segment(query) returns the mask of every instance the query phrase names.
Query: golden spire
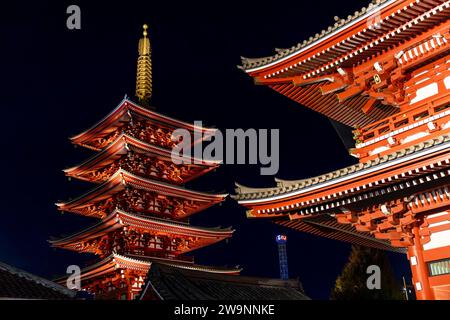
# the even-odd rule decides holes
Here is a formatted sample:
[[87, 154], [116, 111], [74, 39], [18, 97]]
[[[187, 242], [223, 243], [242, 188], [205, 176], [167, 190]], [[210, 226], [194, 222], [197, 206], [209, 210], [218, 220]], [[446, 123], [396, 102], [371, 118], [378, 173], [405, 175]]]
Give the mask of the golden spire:
[[143, 26], [143, 37], [139, 41], [138, 49], [139, 55], [137, 63], [136, 91], [136, 96], [141, 104], [148, 106], [150, 98], [152, 94], [152, 74], [151, 51], [150, 41], [147, 35], [147, 31], [148, 27], [145, 23]]

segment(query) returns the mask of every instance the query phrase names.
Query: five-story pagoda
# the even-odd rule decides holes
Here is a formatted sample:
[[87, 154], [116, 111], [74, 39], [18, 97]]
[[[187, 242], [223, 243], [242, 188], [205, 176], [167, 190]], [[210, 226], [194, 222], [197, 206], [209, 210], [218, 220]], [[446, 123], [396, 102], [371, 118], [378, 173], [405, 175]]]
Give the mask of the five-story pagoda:
[[[95, 294], [98, 298], [121, 299], [134, 299], [140, 291], [151, 263], [156, 262], [183, 268], [218, 273], [238, 274], [239, 270], [196, 265], [191, 257], [183, 254], [217, 242], [232, 236], [233, 230], [229, 229], [195, 227], [188, 224], [187, 218], [191, 215], [223, 201], [227, 195], [206, 193], [185, 189], [183, 184], [217, 167], [219, 163], [214, 161], [191, 159], [179, 165], [171, 160], [171, 150], [175, 144], [171, 137], [173, 130], [180, 128], [191, 131], [201, 131], [203, 138], [213, 134], [215, 129], [201, 128], [154, 112], [148, 103], [152, 93], [151, 48], [145, 24], [143, 35], [139, 42], [139, 55], [137, 69], [136, 92], [137, 104], [126, 98], [108, 115], [92, 127], [71, 139], [72, 143], [99, 152], [88, 160], [74, 167], [64, 170], [67, 176], [98, 184], [94, 189], [71, 201], [57, 203], [58, 209], [99, 219], [98, 223], [80, 232], [64, 238], [50, 241], [52, 246], [76, 251], [82, 253], [92, 253], [99, 256], [99, 261], [81, 271], [81, 287]], [[64, 277], [60, 282], [66, 282]]]

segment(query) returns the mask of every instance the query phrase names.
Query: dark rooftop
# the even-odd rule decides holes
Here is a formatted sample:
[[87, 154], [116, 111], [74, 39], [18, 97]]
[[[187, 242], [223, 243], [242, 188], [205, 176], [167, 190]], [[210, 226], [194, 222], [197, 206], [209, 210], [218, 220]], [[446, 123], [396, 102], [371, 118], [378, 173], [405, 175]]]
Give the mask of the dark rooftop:
[[161, 299], [162, 300], [309, 300], [309, 298], [304, 294], [301, 283], [295, 279], [287, 280], [230, 275], [192, 270], [181, 269], [174, 267], [153, 263], [149, 271], [146, 283], [142, 292], [140, 299], [145, 300]]
[[77, 293], [53, 282], [26, 272], [16, 268], [0, 262], [0, 300], [5, 299], [39, 299], [58, 300], [73, 299]]

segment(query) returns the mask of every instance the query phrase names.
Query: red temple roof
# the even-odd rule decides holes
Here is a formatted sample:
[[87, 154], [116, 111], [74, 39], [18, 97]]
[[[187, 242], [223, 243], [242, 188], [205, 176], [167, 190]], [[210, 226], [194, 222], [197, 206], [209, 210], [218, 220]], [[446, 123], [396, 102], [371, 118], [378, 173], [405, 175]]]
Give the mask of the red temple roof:
[[125, 227], [131, 227], [148, 231], [154, 232], [160, 235], [166, 234], [174, 237], [176, 236], [195, 237], [202, 240], [195, 243], [189, 248], [185, 248], [184, 252], [188, 252], [199, 248], [231, 237], [234, 231], [229, 228], [211, 228], [192, 226], [186, 223], [172, 221], [172, 220], [152, 218], [141, 215], [128, 213], [120, 210], [116, 210], [100, 222], [90, 227], [72, 235], [61, 239], [50, 241], [53, 247], [57, 247], [74, 250], [81, 250], [80, 243], [86, 241], [100, 237], [110, 232]]
[[[172, 162], [170, 150], [156, 146], [140, 140], [127, 134], [123, 133], [111, 144], [100, 152], [96, 154], [89, 159], [78, 165], [64, 170], [66, 175], [83, 180], [92, 181], [92, 178], [88, 174], [93, 171], [109, 166], [113, 161], [121, 157], [130, 150], [135, 152], [153, 157], [155, 157], [164, 161]], [[194, 167], [198, 168], [193, 175], [188, 171], [182, 178], [184, 179], [178, 183], [185, 183], [219, 166], [222, 161], [202, 160], [204, 159], [188, 158], [187, 157], [179, 159], [191, 164], [184, 166]], [[107, 176], [95, 182], [103, 182], [111, 176]]]
[[120, 103], [112, 112], [89, 129], [71, 138], [72, 143], [87, 147], [100, 152], [101, 149], [92, 144], [93, 140], [106, 136], [115, 130], [125, 122], [129, 122], [132, 116], [135, 115], [154, 122], [160, 127], [166, 127], [172, 130], [180, 128], [188, 130], [192, 132], [196, 130], [205, 134], [203, 138], [214, 135], [217, 129], [198, 127], [193, 124], [184, 122], [161, 114], [143, 107], [125, 98]]
[[[151, 192], [155, 192], [160, 195], [164, 195], [186, 199], [200, 203], [201, 205], [195, 208], [190, 214], [207, 208], [224, 200], [229, 194], [211, 194], [203, 192], [189, 190], [181, 187], [158, 181], [143, 178], [121, 169], [119, 169], [110, 179], [87, 193], [73, 200], [66, 202], [57, 203], [58, 209], [62, 211], [68, 211], [76, 213], [85, 214], [83, 210], [103, 200], [107, 199], [121, 191], [125, 190], [126, 186]], [[103, 211], [100, 216], [101, 217], [106, 215]], [[100, 213], [96, 213], [98, 216]]]
[[256, 84], [264, 84], [295, 101], [328, 117], [350, 126], [364, 126], [399, 112], [398, 106], [391, 101], [384, 101], [380, 97], [374, 98], [358, 86], [352, 87], [353, 71], [366, 72], [362, 68], [373, 68], [374, 63], [386, 66], [394, 60], [404, 68], [410, 68], [404, 60], [415, 61], [416, 53], [409, 57], [408, 52], [421, 42], [430, 41], [430, 45], [426, 44], [427, 51], [424, 55], [436, 56], [448, 49], [448, 27], [442, 25], [450, 16], [450, 4], [443, 0], [431, 2], [416, 0], [381, 0], [373, 3], [345, 19], [340, 19], [332, 26], [306, 41], [289, 49], [280, 49], [275, 56], [257, 59], [242, 58], [242, 69], [255, 79]]
[[449, 108], [450, 70], [450, 0], [376, 0], [368, 7], [344, 19], [335, 18], [336, 24], [292, 49], [277, 50], [276, 56], [259, 59], [243, 59], [242, 69], [253, 78], [256, 84], [265, 85], [304, 106], [353, 128], [354, 147], [348, 152], [359, 160], [358, 164], [312, 178], [290, 181], [278, 179], [276, 187], [261, 189], [237, 185], [238, 202], [247, 208], [248, 218], [270, 218], [276, 223], [300, 231], [339, 240], [387, 250], [408, 252], [415, 292], [418, 300], [448, 298], [450, 277], [442, 277], [442, 273], [432, 274], [430, 266], [449, 259], [449, 228], [448, 213], [450, 205], [450, 112]]
[[403, 180], [407, 177], [413, 177], [420, 172], [426, 172], [433, 168], [437, 170], [450, 162], [447, 156], [450, 145], [450, 133], [406, 148], [384, 156], [360, 163], [312, 178], [291, 181], [287, 180], [277, 179], [277, 187], [269, 188], [252, 188], [237, 184], [238, 195], [234, 196], [241, 204], [261, 204], [287, 200], [300, 197], [307, 197], [314, 194], [315, 200], [310, 200], [311, 204], [319, 202], [322, 197], [326, 199], [341, 197], [362, 191], [369, 191], [387, 184]]

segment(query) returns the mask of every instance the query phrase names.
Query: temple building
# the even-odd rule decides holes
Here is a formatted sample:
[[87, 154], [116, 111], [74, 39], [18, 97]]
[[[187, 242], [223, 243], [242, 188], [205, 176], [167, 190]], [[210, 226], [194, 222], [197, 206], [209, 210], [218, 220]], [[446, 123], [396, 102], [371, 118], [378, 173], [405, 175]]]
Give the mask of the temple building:
[[[234, 230], [227, 228], [209, 228], [192, 226], [188, 222], [188, 217], [223, 201], [228, 194], [212, 194], [186, 189], [183, 184], [218, 167], [219, 162], [198, 159], [178, 165], [171, 161], [171, 151], [175, 143], [171, 138], [173, 130], [181, 128], [191, 131], [200, 130], [204, 138], [214, 133], [216, 129], [202, 128], [166, 116], [154, 111], [149, 102], [152, 93], [151, 50], [146, 24], [139, 43], [136, 88], [137, 103], [127, 98], [123, 99], [115, 109], [91, 128], [71, 138], [72, 143], [98, 152], [85, 162], [64, 171], [67, 176], [97, 184], [92, 190], [73, 200], [57, 203], [58, 210], [91, 217], [99, 222], [73, 235], [50, 241], [52, 246], [82, 253], [90, 253], [98, 256], [99, 261], [81, 270], [81, 288], [102, 299], [136, 299], [141, 291], [152, 263], [208, 273], [238, 275], [241, 269], [204, 266], [195, 264], [192, 256], [185, 254], [231, 237]], [[65, 284], [67, 278], [61, 278], [57, 282]]]
[[274, 56], [253, 59], [243, 58], [241, 68], [259, 85], [264, 85], [302, 105], [354, 129], [355, 146], [348, 152], [359, 160], [357, 164], [311, 178], [291, 181], [276, 178], [276, 187], [256, 188], [238, 185], [236, 198], [240, 204], [246, 207], [248, 218], [268, 218], [281, 225], [312, 234], [383, 249], [408, 253], [417, 299], [450, 299], [450, 95], [450, 59], [449, 55], [450, 1], [438, 0], [377, 0], [346, 18], [335, 18], [335, 24], [293, 47], [286, 49], [278, 49]]

